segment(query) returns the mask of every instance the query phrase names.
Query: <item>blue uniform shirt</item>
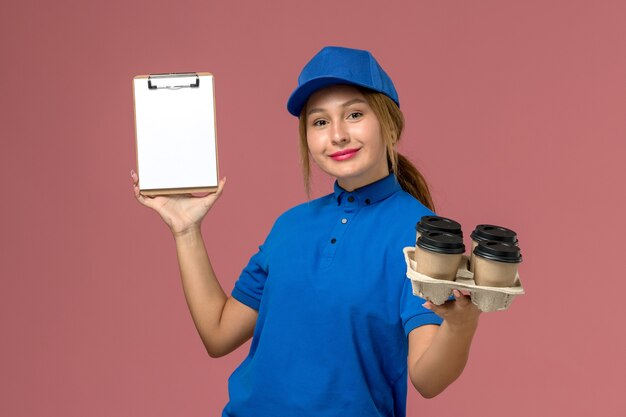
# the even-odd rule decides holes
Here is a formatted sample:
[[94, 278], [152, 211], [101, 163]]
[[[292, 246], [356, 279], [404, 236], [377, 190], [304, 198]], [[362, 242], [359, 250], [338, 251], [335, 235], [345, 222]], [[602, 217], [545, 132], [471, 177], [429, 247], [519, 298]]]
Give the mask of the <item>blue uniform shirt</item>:
[[229, 401], [222, 415], [232, 417], [339, 416], [388, 416], [403, 417], [406, 413], [408, 333], [420, 325], [442, 323], [438, 316], [420, 305], [425, 301], [413, 295], [406, 271], [402, 247], [415, 245], [415, 225], [423, 215], [432, 215], [431, 211], [402, 189], [394, 174], [349, 193], [335, 183], [334, 193], [292, 208], [278, 218], [264, 243], [243, 271], [232, 292], [233, 297], [259, 312], [249, 354], [229, 379]]

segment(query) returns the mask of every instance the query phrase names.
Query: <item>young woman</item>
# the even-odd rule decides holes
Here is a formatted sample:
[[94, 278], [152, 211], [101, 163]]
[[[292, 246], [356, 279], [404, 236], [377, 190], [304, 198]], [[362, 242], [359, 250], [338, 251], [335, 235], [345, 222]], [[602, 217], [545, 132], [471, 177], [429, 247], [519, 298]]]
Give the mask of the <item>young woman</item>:
[[194, 322], [210, 357], [224, 356], [253, 336], [250, 353], [229, 379], [229, 402], [224, 409], [223, 416], [406, 416], [407, 375], [422, 397], [430, 398], [439, 394], [463, 372], [480, 313], [467, 297], [455, 291], [455, 299], [439, 307], [412, 295], [401, 248], [415, 244], [415, 223], [424, 215], [432, 214], [433, 204], [423, 177], [396, 149], [404, 125], [394, 84], [368, 51], [326, 46], [306, 65], [288, 102], [288, 111], [299, 118], [302, 162], [307, 190], [311, 158], [320, 169], [336, 179], [333, 193], [288, 210], [278, 218], [268, 236], [242, 272], [230, 296], [226, 295], [216, 278], [206, 252], [200, 228], [201, 221], [223, 191], [225, 181], [221, 180], [217, 192], [200, 198], [188, 195], [148, 197], [139, 194], [137, 174], [131, 172], [137, 201], [157, 211], [170, 228], [175, 239], [184, 292]]

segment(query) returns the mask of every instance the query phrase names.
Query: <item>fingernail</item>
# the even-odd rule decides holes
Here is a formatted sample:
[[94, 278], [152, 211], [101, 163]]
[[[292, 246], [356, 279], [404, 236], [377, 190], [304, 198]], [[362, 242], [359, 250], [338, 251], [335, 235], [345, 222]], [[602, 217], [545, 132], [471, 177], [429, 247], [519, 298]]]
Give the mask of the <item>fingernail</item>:
[[132, 168], [130, 171], [130, 172], [131, 177], [134, 173], [134, 171]]

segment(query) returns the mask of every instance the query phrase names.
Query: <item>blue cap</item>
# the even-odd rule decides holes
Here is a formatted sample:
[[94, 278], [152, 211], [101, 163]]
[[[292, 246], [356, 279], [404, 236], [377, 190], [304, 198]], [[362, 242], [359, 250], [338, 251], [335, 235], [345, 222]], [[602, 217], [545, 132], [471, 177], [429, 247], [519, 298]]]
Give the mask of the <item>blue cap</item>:
[[311, 95], [318, 90], [332, 85], [343, 84], [353, 85], [366, 88], [384, 94], [390, 98], [399, 106], [399, 99], [392, 81], [369, 51], [340, 47], [329, 46], [324, 48], [309, 61], [303, 69], [298, 79], [298, 86], [291, 95], [288, 101], [287, 106], [288, 112], [297, 117]]

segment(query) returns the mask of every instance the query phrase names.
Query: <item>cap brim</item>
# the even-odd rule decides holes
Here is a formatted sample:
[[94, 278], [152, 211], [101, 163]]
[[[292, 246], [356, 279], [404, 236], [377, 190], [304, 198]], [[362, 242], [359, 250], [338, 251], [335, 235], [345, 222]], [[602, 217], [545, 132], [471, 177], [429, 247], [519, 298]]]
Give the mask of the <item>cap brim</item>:
[[342, 84], [347, 85], [353, 85], [361, 87], [370, 88], [371, 87], [341, 78], [335, 77], [323, 76], [312, 79], [301, 85], [292, 93], [287, 102], [287, 108], [290, 114], [299, 117], [302, 109], [311, 95], [318, 90], [329, 86]]

